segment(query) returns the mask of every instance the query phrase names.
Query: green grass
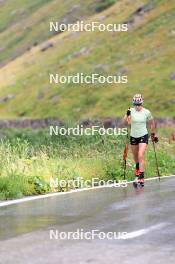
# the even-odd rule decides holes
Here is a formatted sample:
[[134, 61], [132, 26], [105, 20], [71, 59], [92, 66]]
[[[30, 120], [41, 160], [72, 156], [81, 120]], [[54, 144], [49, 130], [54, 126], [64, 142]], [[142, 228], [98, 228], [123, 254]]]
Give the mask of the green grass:
[[[61, 180], [76, 180], [80, 178], [84, 180], [95, 178], [102, 180], [116, 180], [118, 181], [123, 179], [123, 150], [126, 140], [124, 136], [112, 137], [110, 136], [102, 137], [98, 135], [90, 137], [60, 136], [54, 136], [50, 137], [47, 130], [32, 131], [30, 130], [2, 130], [1, 135], [2, 139], [0, 143], [0, 200], [18, 198], [27, 195], [43, 194], [55, 191], [68, 191], [72, 187], [59, 188], [51, 188], [49, 184], [51, 178]], [[174, 147], [175, 145], [173, 142], [170, 144], [167, 137], [163, 131], [160, 136], [161, 140], [157, 147], [157, 152], [159, 163], [159, 168], [162, 175], [166, 175], [175, 174], [175, 165], [174, 161], [175, 157]], [[151, 177], [156, 176], [156, 170], [153, 150], [150, 144], [146, 153], [146, 177]], [[132, 158], [130, 149], [127, 164], [127, 180], [133, 179], [133, 174], [134, 164]]]
[[[3, 119], [9, 118], [13, 119], [21, 117], [32, 118], [58, 117], [65, 121], [71, 120], [77, 121], [83, 118], [92, 117], [121, 117], [126, 110], [134, 93], [143, 93], [145, 100], [145, 107], [150, 109], [155, 117], [161, 117], [174, 116], [175, 108], [173, 101], [175, 97], [174, 80], [170, 80], [170, 75], [174, 72], [175, 62], [173, 59], [175, 52], [174, 38], [175, 8], [175, 2], [172, 0], [148, 0], [131, 2], [126, 5], [127, 0], [122, 0], [100, 14], [103, 18], [103, 23], [120, 23], [130, 20], [133, 16], [134, 12], [141, 6], [145, 6], [147, 12], [144, 16], [140, 16], [131, 29], [127, 33], [91, 32], [78, 33], [73, 37], [71, 33], [64, 33], [53, 38], [54, 47], [49, 49], [44, 53], [40, 51], [40, 47], [34, 48], [0, 70], [0, 96], [4, 96], [10, 94], [14, 94], [13, 98], [0, 104], [0, 114]], [[129, 84], [119, 85], [108, 84], [104, 85], [79, 85], [75, 84], [49, 85], [49, 73], [58, 73], [61, 75], [72, 75], [78, 72], [82, 72], [86, 75], [96, 71], [102, 72], [106, 75], [113, 74], [123, 71], [128, 76]], [[88, 54], [81, 54], [77, 57], [75, 53], [80, 51], [83, 48], [88, 49]], [[99, 13], [89, 19], [93, 21], [98, 19]], [[30, 34], [27, 34], [27, 38], [34, 40]], [[102, 68], [96, 69], [99, 64]], [[33, 25], [30, 29], [35, 30]]]
[[100, 0], [100, 1], [97, 6], [96, 9], [97, 12], [100, 12], [104, 10], [112, 5], [117, 1], [113, 0]]

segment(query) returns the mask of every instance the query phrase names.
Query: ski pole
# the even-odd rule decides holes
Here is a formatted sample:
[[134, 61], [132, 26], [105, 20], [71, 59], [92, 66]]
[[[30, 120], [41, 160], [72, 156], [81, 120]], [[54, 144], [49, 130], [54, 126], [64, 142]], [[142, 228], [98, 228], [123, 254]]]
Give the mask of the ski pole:
[[126, 164], [128, 153], [128, 128], [127, 131], [127, 142], [126, 142], [123, 154], [123, 163], [124, 177], [124, 181], [126, 178]]
[[159, 179], [160, 182], [160, 173], [158, 163], [156, 150], [155, 143], [152, 139], [153, 148], [155, 157], [156, 164], [157, 172]]

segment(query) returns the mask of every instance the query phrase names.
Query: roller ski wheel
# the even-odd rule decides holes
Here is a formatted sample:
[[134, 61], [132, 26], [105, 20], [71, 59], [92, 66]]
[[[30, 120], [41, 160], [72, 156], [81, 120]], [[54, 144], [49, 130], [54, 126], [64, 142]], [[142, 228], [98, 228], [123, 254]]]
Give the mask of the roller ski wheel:
[[142, 178], [136, 177], [133, 183], [134, 188], [143, 188], [144, 186], [144, 178]]
[[134, 188], [137, 188], [138, 186], [138, 177], [137, 175], [133, 183]]

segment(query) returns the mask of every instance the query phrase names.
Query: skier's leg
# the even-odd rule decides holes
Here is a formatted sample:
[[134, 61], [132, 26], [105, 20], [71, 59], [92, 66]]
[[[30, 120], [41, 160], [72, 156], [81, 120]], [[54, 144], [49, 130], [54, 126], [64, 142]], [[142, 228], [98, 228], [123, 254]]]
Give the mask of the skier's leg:
[[131, 151], [132, 149], [133, 158], [136, 164], [136, 168], [134, 172], [135, 178], [133, 185], [134, 183], [137, 187], [138, 178], [140, 174], [139, 165], [139, 159], [138, 155], [139, 151], [139, 146], [138, 144], [134, 145], [131, 144]]
[[140, 172], [144, 172], [145, 168], [145, 162], [144, 157], [147, 146], [147, 144], [145, 143], [141, 143], [139, 144], [138, 157], [140, 168]]
[[138, 152], [139, 154], [139, 145], [131, 145], [132, 155], [133, 153], [133, 158], [135, 162], [135, 163], [139, 163]]
[[139, 150], [139, 145], [131, 145], [132, 155], [133, 153], [133, 158], [135, 162], [136, 166], [135, 171], [135, 175], [138, 176], [139, 176], [139, 160], [138, 156]]
[[139, 182], [141, 186], [144, 186], [144, 177], [145, 163], [144, 156], [147, 146], [147, 144], [145, 143], [140, 143], [139, 146], [139, 155], [138, 153], [140, 168], [140, 174], [138, 180], [138, 184]]

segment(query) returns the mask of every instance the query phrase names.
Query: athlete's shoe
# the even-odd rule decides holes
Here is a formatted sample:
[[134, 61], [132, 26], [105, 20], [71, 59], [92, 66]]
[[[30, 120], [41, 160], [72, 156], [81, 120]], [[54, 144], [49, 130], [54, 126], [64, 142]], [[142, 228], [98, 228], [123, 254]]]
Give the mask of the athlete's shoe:
[[135, 169], [134, 174], [136, 177], [139, 177], [140, 173], [140, 170], [139, 169]]

